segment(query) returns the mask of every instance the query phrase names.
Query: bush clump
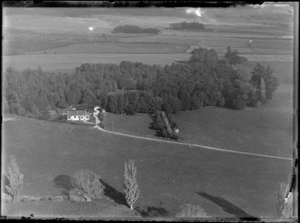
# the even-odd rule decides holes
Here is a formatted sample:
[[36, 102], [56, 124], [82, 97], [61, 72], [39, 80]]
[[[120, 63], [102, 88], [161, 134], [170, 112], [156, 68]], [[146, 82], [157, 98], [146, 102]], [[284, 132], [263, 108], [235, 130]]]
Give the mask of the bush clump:
[[230, 46], [228, 46], [227, 49], [227, 51], [225, 55], [223, 56], [228, 59], [229, 63], [229, 64], [234, 65], [238, 64], [242, 64], [248, 61], [247, 58], [239, 56], [238, 53], [238, 51], [236, 50], [232, 52]]
[[15, 157], [11, 156], [10, 162], [8, 166], [7, 175], [6, 173], [6, 178], [8, 185], [5, 187], [7, 191], [11, 197], [11, 200], [14, 201], [18, 200], [21, 193], [23, 189], [23, 179], [24, 175], [20, 173], [19, 168], [16, 162]]
[[176, 213], [175, 217], [182, 218], [190, 218], [188, 217], [195, 218], [204, 218], [208, 217], [208, 216], [204, 209], [199, 205], [196, 205], [186, 204], [181, 206], [179, 211]]
[[[277, 203], [276, 207], [279, 217], [284, 218], [288, 218], [292, 216], [293, 212], [293, 205], [292, 198], [288, 199], [287, 200], [288, 190], [288, 184], [284, 183], [280, 183], [279, 186], [279, 188], [277, 194]], [[293, 194], [289, 195], [292, 196], [292, 195]]]
[[137, 173], [137, 169], [134, 165], [134, 161], [132, 160], [128, 160], [128, 162], [125, 161], [124, 166], [125, 171], [124, 172], [124, 192], [125, 198], [131, 210], [133, 209], [133, 204], [137, 201], [138, 197], [139, 199], [140, 191], [138, 187], [136, 175]]
[[72, 188], [69, 192], [69, 198], [73, 201], [78, 202], [82, 201], [83, 202], [85, 201], [89, 202], [93, 199], [99, 199], [103, 197], [103, 193], [104, 187], [102, 184], [100, 180], [100, 176], [97, 174], [91, 171], [82, 169], [75, 172], [71, 179]]

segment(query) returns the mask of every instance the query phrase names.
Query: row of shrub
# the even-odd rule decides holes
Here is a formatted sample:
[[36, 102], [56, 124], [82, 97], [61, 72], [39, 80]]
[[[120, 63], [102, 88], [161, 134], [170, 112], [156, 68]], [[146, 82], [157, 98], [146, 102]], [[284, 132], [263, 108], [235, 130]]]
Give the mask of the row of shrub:
[[115, 27], [112, 32], [113, 33], [144, 33], [157, 34], [161, 31], [159, 29], [155, 28], [142, 28], [138, 26], [134, 25], [122, 25]]

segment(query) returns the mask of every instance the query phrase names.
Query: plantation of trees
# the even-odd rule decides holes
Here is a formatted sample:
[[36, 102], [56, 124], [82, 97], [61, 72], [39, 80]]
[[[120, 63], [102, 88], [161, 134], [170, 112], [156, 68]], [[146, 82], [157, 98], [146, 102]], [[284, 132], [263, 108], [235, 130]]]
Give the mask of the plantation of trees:
[[183, 22], [179, 23], [174, 23], [170, 24], [170, 29], [177, 30], [189, 29], [194, 30], [201, 30], [205, 29], [205, 28], [204, 24], [196, 22]]
[[115, 33], [144, 33], [157, 34], [161, 31], [159, 29], [155, 28], [140, 28], [139, 26], [133, 25], [122, 25], [115, 27], [112, 32]]
[[[135, 62], [122, 62], [118, 64], [83, 64], [72, 73], [58, 73], [43, 71], [40, 67], [34, 70], [30, 69], [19, 71], [9, 67], [4, 74], [4, 94], [8, 111], [17, 115], [48, 119], [50, 115], [49, 110], [58, 110], [73, 105], [83, 105], [90, 108], [97, 105], [103, 107], [106, 111], [118, 114], [133, 114], [137, 112], [148, 113], [157, 110], [164, 110], [167, 114], [182, 111], [198, 109], [207, 106], [214, 106], [241, 109], [247, 106], [254, 106], [258, 101], [264, 103], [271, 99], [273, 93], [278, 85], [277, 80], [273, 75], [273, 71], [269, 67], [265, 68], [258, 63], [252, 73], [251, 81], [244, 79], [241, 70], [236, 70], [225, 61], [220, 59], [215, 50], [200, 48], [194, 50], [191, 54], [190, 60], [185, 64], [174, 63], [166, 66], [150, 65]], [[266, 90], [265, 96], [262, 90], [262, 79], [265, 84]]]

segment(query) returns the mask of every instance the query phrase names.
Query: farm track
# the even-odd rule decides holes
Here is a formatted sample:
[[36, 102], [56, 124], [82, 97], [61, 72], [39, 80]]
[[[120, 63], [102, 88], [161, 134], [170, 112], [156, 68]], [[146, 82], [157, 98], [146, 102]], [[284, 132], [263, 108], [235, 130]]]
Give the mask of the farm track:
[[246, 155], [261, 157], [277, 159], [283, 160], [287, 160], [291, 161], [293, 160], [292, 158], [276, 156], [261, 154], [245, 152], [230, 150], [223, 149], [214, 147], [207, 146], [196, 144], [191, 144], [187, 143], [170, 141], [158, 139], [151, 138], [133, 135], [123, 133], [115, 132], [103, 129], [98, 126], [94, 126], [94, 128], [96, 128], [101, 131], [104, 132], [111, 134], [120, 135], [122, 136], [134, 138], [148, 140], [159, 142], [169, 143], [179, 145], [189, 146], [196, 147], [204, 149], [212, 150], [217, 151], [232, 153]]

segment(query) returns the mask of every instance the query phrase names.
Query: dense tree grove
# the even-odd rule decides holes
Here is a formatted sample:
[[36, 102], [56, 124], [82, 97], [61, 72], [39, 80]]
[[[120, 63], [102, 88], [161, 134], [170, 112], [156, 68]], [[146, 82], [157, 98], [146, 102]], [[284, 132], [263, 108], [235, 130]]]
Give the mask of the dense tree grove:
[[[258, 62], [252, 73], [251, 84], [257, 89], [256, 93], [258, 98], [260, 98], [260, 100], [264, 102], [272, 99], [273, 92], [276, 90], [279, 85], [278, 80], [274, 77], [273, 72], [269, 65], [265, 68], [260, 64]], [[263, 88], [265, 88], [265, 92], [263, 92]]]
[[[156, 130], [156, 135], [160, 137], [173, 139], [178, 140], [178, 136], [175, 132], [174, 134], [174, 129], [178, 128], [177, 127], [177, 123], [172, 120], [172, 116], [171, 113], [166, 113], [166, 117], [168, 121], [169, 125], [168, 127], [163, 119], [162, 114], [162, 112], [157, 110], [151, 114], [152, 122], [150, 126], [150, 128]], [[168, 129], [169, 127], [169, 131]]]
[[188, 29], [197, 30], [201, 30], [205, 29], [205, 28], [204, 24], [196, 22], [183, 22], [179, 23], [174, 23], [170, 24], [170, 29], [177, 30]]
[[[200, 48], [194, 50], [191, 54], [190, 60], [185, 64], [174, 63], [166, 66], [150, 65], [135, 62], [122, 62], [118, 64], [83, 64], [71, 74], [56, 73], [43, 71], [40, 67], [36, 70], [28, 69], [18, 71], [11, 68], [7, 69], [4, 76], [5, 89], [4, 93], [9, 111], [15, 114], [47, 119], [50, 115], [49, 110], [57, 110], [79, 104], [91, 109], [96, 105], [103, 107], [106, 111], [118, 114], [133, 114], [137, 112], [148, 113], [157, 110], [164, 110], [167, 114], [196, 109], [206, 106], [215, 106], [239, 109], [254, 105], [259, 99], [262, 103], [270, 99], [278, 84], [270, 67], [265, 68], [259, 64], [254, 70], [250, 81], [244, 78], [243, 70], [236, 70], [224, 60], [219, 59], [216, 51]], [[266, 95], [261, 95], [261, 77], [266, 82]]]
[[142, 28], [138, 26], [134, 25], [122, 25], [115, 27], [112, 32], [115, 33], [146, 33], [157, 34], [161, 31], [159, 29], [155, 28]]

